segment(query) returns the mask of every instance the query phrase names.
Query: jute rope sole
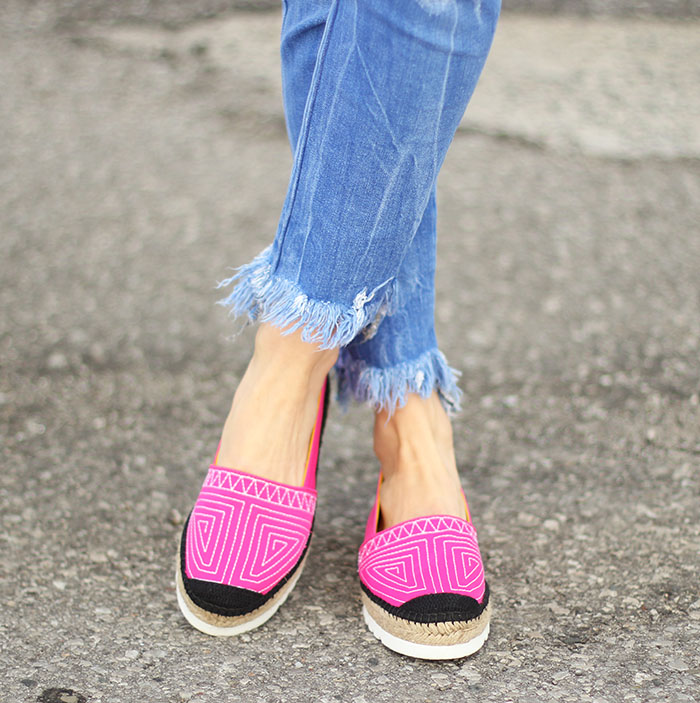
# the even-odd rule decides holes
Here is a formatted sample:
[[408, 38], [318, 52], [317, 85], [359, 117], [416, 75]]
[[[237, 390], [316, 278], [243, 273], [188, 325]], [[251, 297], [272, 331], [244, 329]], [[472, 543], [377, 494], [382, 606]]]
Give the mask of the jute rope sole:
[[362, 593], [364, 619], [369, 629], [385, 646], [401, 654], [423, 659], [454, 659], [468, 656], [479, 650], [488, 637], [491, 608], [490, 603], [479, 617], [467, 622], [419, 623], [406, 620], [390, 614]]
[[226, 616], [213, 613], [203, 609], [192, 601], [185, 591], [179, 561], [176, 568], [176, 588], [178, 604], [182, 613], [190, 624], [197, 629], [207, 634], [215, 636], [231, 636], [245, 633], [262, 625], [273, 615], [284, 602], [296, 584], [303, 570], [306, 560], [306, 556], [293, 576], [272, 598], [257, 609], [241, 616]]

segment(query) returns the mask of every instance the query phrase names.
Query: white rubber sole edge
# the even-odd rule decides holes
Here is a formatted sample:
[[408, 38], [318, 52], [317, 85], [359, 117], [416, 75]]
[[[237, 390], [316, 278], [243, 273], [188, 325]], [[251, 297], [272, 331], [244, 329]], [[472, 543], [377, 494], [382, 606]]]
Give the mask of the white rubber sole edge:
[[300, 577], [303, 568], [299, 568], [293, 578], [284, 586], [273, 605], [256, 617], [238, 625], [226, 627], [212, 625], [201, 619], [191, 612], [182, 594], [176, 578], [176, 591], [178, 604], [182, 613], [186, 619], [193, 627], [206, 634], [219, 637], [225, 637], [239, 635], [257, 628], [262, 625], [273, 616], [280, 606], [284, 603]]
[[363, 614], [365, 622], [372, 634], [391, 650], [403, 655], [421, 659], [434, 660], [442, 660], [462, 658], [472, 655], [482, 647], [489, 635], [490, 627], [488, 623], [483, 632], [468, 642], [450, 645], [430, 645], [414, 643], [397, 637], [384, 630], [372, 617], [365, 606], [363, 606]]

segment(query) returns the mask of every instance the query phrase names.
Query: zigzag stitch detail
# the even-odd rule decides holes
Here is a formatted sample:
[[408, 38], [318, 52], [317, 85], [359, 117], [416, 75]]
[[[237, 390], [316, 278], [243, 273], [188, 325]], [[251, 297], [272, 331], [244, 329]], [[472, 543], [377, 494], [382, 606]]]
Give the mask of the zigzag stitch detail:
[[315, 497], [293, 487], [286, 487], [266, 482], [264, 479], [237, 475], [225, 470], [210, 469], [204, 483], [204, 487], [217, 488], [248, 496], [253, 496], [262, 500], [299, 509], [309, 513], [313, 512], [315, 508]]
[[386, 548], [400, 540], [419, 535], [425, 535], [445, 531], [456, 531], [466, 536], [468, 540], [478, 544], [475, 530], [472, 524], [460, 518], [444, 517], [418, 518], [406, 524], [399, 525], [379, 533], [360, 549], [359, 560], [380, 549]]

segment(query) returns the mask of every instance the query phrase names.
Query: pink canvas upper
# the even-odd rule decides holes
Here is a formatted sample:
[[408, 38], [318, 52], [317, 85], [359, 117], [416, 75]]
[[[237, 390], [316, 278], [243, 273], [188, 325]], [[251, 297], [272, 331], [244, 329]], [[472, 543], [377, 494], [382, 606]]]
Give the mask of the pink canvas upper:
[[440, 593], [453, 593], [469, 596], [481, 603], [485, 592], [484, 572], [475, 529], [468, 519], [442, 515], [418, 518], [404, 522], [377, 533], [377, 501], [368, 520], [365, 540], [360, 548], [358, 564], [361, 581], [376, 595], [392, 605], [399, 606], [416, 597]]
[[322, 422], [324, 385], [315, 428], [311, 439], [304, 486], [294, 487], [214, 464], [210, 468], [189, 519], [186, 536], [185, 571], [187, 577], [251, 590], [265, 594], [290, 572], [303, 553], [310, 536], [316, 504], [315, 478]]

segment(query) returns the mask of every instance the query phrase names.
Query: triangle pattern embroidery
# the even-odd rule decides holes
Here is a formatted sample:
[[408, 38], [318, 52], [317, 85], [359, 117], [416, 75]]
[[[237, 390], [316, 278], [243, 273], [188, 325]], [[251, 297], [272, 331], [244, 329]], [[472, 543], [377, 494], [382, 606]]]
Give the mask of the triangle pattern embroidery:
[[391, 576], [395, 577], [397, 581], [405, 584], [407, 579], [406, 578], [406, 571], [404, 563], [397, 563], [397, 564], [387, 567], [384, 570], [385, 575]]
[[267, 524], [261, 526], [259, 541], [262, 547], [257, 557], [250, 567], [250, 577], [254, 579], [262, 577], [268, 572], [280, 569], [284, 571], [299, 553], [302, 540], [302, 534], [289, 534], [276, 531], [276, 526]]
[[202, 552], [207, 552], [209, 543], [212, 533], [212, 526], [214, 519], [210, 516], [199, 516], [196, 521], [197, 537]]
[[483, 575], [480, 561], [469, 551], [465, 551], [460, 555], [463, 569], [461, 574], [464, 587], [470, 589], [479, 587], [483, 579]]
[[470, 541], [458, 540], [445, 540], [443, 544], [447, 564], [452, 564], [453, 568], [448, 569], [449, 579], [452, 583], [452, 587], [461, 590], [479, 590], [483, 583], [484, 577], [478, 547]]

